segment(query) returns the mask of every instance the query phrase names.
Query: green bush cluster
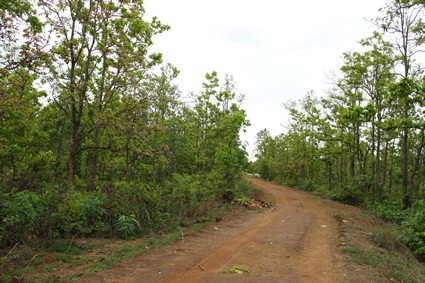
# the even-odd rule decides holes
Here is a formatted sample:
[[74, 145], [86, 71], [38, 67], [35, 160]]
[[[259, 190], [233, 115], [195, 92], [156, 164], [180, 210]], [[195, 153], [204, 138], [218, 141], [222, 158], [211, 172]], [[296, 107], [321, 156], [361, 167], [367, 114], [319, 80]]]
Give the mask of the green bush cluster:
[[425, 258], [425, 200], [419, 200], [414, 203], [413, 206], [406, 211], [406, 216], [404, 220], [401, 224], [401, 227], [403, 235], [402, 237], [407, 246], [413, 250], [415, 254], [421, 257]]
[[400, 197], [388, 197], [381, 202], [377, 202], [373, 205], [372, 210], [377, 216], [387, 222], [388, 222], [400, 225], [406, 217], [408, 211], [402, 209], [403, 205]]
[[333, 200], [343, 203], [357, 206], [362, 204], [364, 200], [364, 196], [363, 195], [360, 191], [349, 185], [345, 185], [341, 184], [329, 192], [329, 197]]
[[420, 257], [425, 257], [425, 200], [419, 200], [413, 203], [412, 207], [403, 210], [403, 205], [400, 200], [394, 198], [390, 198], [374, 205], [373, 210], [376, 215], [388, 222], [391, 222], [397, 224], [399, 228], [401, 236], [401, 240], [414, 252], [414, 254]]
[[1, 196], [0, 202], [0, 218], [2, 221], [0, 224], [0, 241], [4, 244], [10, 244], [19, 241], [25, 241], [31, 239], [38, 231], [38, 226], [40, 223], [41, 217], [44, 213], [45, 207], [40, 196], [33, 192], [25, 191], [14, 193], [8, 193]]
[[12, 245], [17, 242], [26, 242], [34, 238], [41, 236], [52, 239], [79, 236], [105, 236], [120, 237], [125, 239], [158, 231], [166, 231], [175, 227], [189, 218], [204, 216], [208, 211], [206, 204], [221, 197], [221, 191], [207, 182], [208, 177], [174, 174], [171, 180], [161, 185], [140, 185], [130, 182], [118, 182], [98, 191], [71, 190], [67, 191], [63, 188], [50, 189], [40, 193], [28, 191], [12, 192], [2, 195], [0, 202], [0, 217], [4, 220], [0, 222], [0, 246]]

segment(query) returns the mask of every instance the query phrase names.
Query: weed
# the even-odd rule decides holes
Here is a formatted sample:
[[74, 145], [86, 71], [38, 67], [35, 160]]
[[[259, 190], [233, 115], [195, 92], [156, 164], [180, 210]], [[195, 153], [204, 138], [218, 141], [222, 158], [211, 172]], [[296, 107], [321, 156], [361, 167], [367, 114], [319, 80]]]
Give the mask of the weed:
[[392, 226], [388, 225], [384, 225], [377, 228], [372, 232], [373, 237], [372, 238], [374, 242], [377, 246], [385, 249], [388, 251], [393, 252], [397, 251], [402, 252], [404, 252], [408, 250], [404, 245], [402, 241], [398, 231]]
[[249, 273], [249, 270], [246, 268], [236, 267], [232, 267], [234, 268], [231, 268], [227, 271], [231, 273], [241, 274], [245, 273]]
[[241, 205], [247, 205], [251, 203], [252, 199], [249, 197], [245, 196], [243, 197], [239, 197], [235, 199], [236, 202]]
[[376, 267], [377, 266], [382, 263], [383, 260], [381, 254], [378, 252], [371, 252], [361, 251], [360, 253], [353, 255], [351, 259], [352, 261], [353, 262], [360, 265], [368, 265]]
[[352, 246], [348, 246], [341, 249], [341, 251], [342, 253], [347, 254], [358, 254], [362, 251], [357, 247]]
[[393, 252], [371, 250], [373, 251], [366, 251], [354, 246], [346, 246], [339, 251], [349, 256], [349, 261], [359, 265], [368, 265], [380, 269], [382, 274], [390, 281], [403, 282], [425, 282], [425, 267], [413, 257], [407, 257], [396, 250]]
[[53, 256], [53, 258], [60, 261], [64, 263], [69, 263], [73, 261], [73, 257], [71, 255], [63, 254], [57, 254]]
[[383, 272], [387, 278], [391, 281], [404, 282], [425, 282], [425, 269], [422, 264], [413, 258], [407, 258], [403, 257], [396, 253], [390, 253], [382, 255], [382, 266]]
[[228, 268], [224, 268], [224, 267], [219, 270], [220, 273], [232, 273], [241, 275], [245, 273], [249, 273], [250, 272], [249, 269], [241, 267], [240, 267], [234, 266], [236, 267]]
[[129, 237], [134, 236], [137, 229], [138, 227], [138, 230], [142, 230], [140, 223], [136, 218], [137, 217], [133, 214], [129, 215], [131, 216], [122, 215], [120, 216], [116, 225], [118, 230], [123, 237], [124, 239], [128, 239]]
[[80, 246], [78, 246], [78, 243], [72, 240], [68, 239], [58, 239], [53, 242], [49, 247], [49, 252], [58, 253], [64, 253], [72, 255], [80, 255], [84, 252]]

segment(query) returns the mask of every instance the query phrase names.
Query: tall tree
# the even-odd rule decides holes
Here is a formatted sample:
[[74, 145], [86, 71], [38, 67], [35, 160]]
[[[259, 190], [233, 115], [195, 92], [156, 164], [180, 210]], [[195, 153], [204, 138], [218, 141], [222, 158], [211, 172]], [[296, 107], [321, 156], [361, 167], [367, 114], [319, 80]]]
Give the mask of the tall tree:
[[[363, 115], [363, 121], [370, 124], [370, 136], [371, 148], [370, 152], [372, 157], [370, 169], [371, 170], [370, 177], [371, 190], [378, 193], [378, 198], [381, 198], [382, 192], [382, 188], [384, 181], [382, 172], [382, 144], [384, 116], [388, 110], [388, 84], [395, 80], [394, 67], [395, 61], [390, 43], [384, 41], [381, 34], [375, 32], [373, 36], [361, 41], [362, 46], [370, 49], [363, 53], [345, 53], [344, 59], [345, 64], [341, 69], [346, 79], [347, 84], [356, 89], [361, 93], [361, 98], [359, 106]], [[356, 142], [358, 150], [361, 134], [357, 125]]]
[[409, 177], [409, 137], [412, 126], [412, 117], [417, 98], [421, 93], [417, 91], [416, 84], [420, 70], [415, 58], [421, 50], [421, 46], [424, 40], [422, 17], [424, 12], [424, 7], [411, 0], [397, 0], [390, 1], [382, 11], [384, 15], [375, 21], [384, 31], [393, 37], [393, 47], [396, 53], [401, 71], [398, 73], [399, 77], [398, 81], [392, 85], [391, 90], [393, 101], [400, 105], [400, 117], [398, 125], [402, 131], [402, 189], [406, 205], [410, 202], [408, 189]]
[[[108, 121], [107, 110], [116, 98], [123, 95], [128, 91], [133, 91], [133, 86], [143, 80], [146, 70], [160, 61], [160, 55], [148, 55], [148, 49], [152, 44], [152, 36], [169, 28], [163, 25], [155, 18], [150, 23], [143, 20], [144, 12], [142, 0], [122, 1], [88, 1], [74, 0], [69, 1], [59, 0], [55, 1], [41, 1], [40, 5], [44, 9], [48, 23], [57, 38], [55, 46], [52, 50], [56, 60], [52, 65], [48, 79], [51, 84], [53, 98], [70, 122], [70, 141], [66, 177], [67, 186], [72, 187], [79, 154], [86, 150], [92, 153], [92, 185], [96, 177], [97, 159], [96, 151], [104, 149], [100, 144], [100, 133]], [[91, 142], [86, 142], [87, 137], [91, 135]]]

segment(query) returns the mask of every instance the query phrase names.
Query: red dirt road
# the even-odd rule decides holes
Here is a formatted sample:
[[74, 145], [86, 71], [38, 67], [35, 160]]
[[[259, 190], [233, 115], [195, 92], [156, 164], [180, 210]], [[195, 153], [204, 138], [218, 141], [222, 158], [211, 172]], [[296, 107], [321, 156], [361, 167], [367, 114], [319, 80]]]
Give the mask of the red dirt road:
[[[274, 209], [243, 210], [200, 231], [189, 234], [169, 246], [153, 250], [124, 262], [106, 271], [99, 272], [89, 277], [79, 278], [77, 282], [238, 282], [344, 282], [341, 272], [335, 267], [339, 265], [335, 256], [335, 249], [337, 236], [337, 224], [331, 208], [321, 202], [317, 197], [253, 178], [250, 180], [254, 186], [264, 191], [272, 201]], [[232, 268], [240, 268], [241, 274], [230, 272]]]

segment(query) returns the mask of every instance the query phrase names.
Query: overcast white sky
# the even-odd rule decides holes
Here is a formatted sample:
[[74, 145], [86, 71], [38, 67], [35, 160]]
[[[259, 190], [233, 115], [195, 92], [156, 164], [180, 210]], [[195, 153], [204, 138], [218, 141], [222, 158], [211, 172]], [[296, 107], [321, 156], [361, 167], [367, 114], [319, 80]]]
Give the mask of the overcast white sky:
[[244, 108], [252, 125], [241, 138], [249, 143], [248, 149], [251, 156], [254, 148], [255, 136], [260, 130], [267, 128], [274, 137], [283, 131], [282, 125], [288, 122], [288, 116], [281, 104], [289, 100], [302, 98], [308, 91], [313, 90], [320, 96], [328, 87], [327, 74], [341, 66], [343, 52], [357, 50], [359, 40], [372, 35], [376, 27], [364, 20], [378, 17], [378, 9], [385, 6], [386, 0], [312, 0], [294, 1], [272, 0], [209, 0], [145, 0], [145, 6], [148, 16], [156, 15], [162, 22], [171, 26], [171, 30], [154, 38], [154, 51], [163, 52], [165, 62], [170, 62], [181, 71], [177, 82], [183, 95], [187, 95], [190, 91], [200, 92], [206, 72], [217, 71], [221, 79], [227, 74], [232, 75], [237, 86], [238, 93], [245, 94]]

